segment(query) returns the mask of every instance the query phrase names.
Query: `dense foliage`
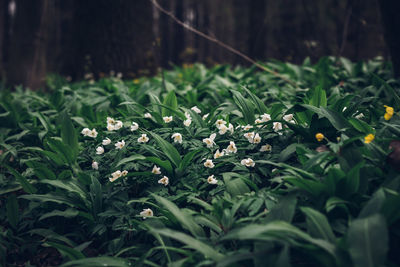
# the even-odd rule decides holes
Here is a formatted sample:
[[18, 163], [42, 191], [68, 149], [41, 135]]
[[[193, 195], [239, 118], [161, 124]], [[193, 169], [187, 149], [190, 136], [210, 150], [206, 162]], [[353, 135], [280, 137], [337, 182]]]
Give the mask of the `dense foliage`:
[[2, 90], [0, 97], [0, 163], [0, 260], [2, 265], [127, 266], [394, 266], [400, 264], [396, 254], [400, 251], [400, 153], [399, 82], [390, 78], [390, 67], [378, 59], [356, 64], [344, 59], [327, 58], [314, 65], [307, 61], [301, 66], [273, 61], [267, 65], [295, 82], [296, 86], [288, 84], [270, 74], [257, 71], [253, 68], [218, 66], [207, 70], [203, 65], [184, 66], [155, 77], [128, 81], [113, 76], [99, 80], [70, 83], [57, 76], [49, 76], [47, 93], [35, 92], [18, 88], [13, 92]]

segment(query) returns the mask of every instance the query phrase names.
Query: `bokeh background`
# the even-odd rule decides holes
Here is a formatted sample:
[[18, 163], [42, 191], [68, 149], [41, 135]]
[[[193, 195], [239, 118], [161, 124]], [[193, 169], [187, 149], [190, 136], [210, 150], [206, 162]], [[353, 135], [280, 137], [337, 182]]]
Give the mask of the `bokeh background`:
[[[248, 64], [244, 60], [219, 46], [186, 30], [160, 11], [148, 0], [84, 0], [0, 0], [0, 73], [1, 81], [9, 85], [21, 84], [35, 89], [42, 86], [48, 73], [58, 73], [74, 80], [81, 79], [87, 73], [92, 73], [96, 78], [109, 75], [110, 71], [121, 72], [125, 78], [133, 78], [143, 75], [151, 75], [161, 68], [170, 68], [175, 64], [199, 62], [209, 65], [224, 63], [237, 64]], [[274, 59], [299, 63], [308, 57], [315, 63], [322, 56], [343, 56], [355, 61], [363, 60], [379, 56], [390, 60], [390, 49], [385, 41], [381, 2], [394, 2], [396, 1], [358, 0], [274, 0], [158, 0], [159, 4], [174, 14], [177, 18], [207, 34], [220, 40], [256, 60], [264, 61]], [[397, 12], [390, 7], [388, 12]]]

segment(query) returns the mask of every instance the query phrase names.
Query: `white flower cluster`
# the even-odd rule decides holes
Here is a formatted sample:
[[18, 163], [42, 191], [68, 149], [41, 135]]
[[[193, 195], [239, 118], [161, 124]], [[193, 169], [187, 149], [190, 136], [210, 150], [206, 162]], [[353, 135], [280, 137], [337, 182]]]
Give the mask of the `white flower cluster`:
[[84, 128], [81, 132], [82, 135], [90, 137], [95, 138], [97, 137], [98, 133], [94, 127], [91, 131], [89, 128]]
[[130, 129], [132, 132], [138, 130], [139, 126], [138, 123], [134, 122], [132, 122], [132, 126], [131, 124]]
[[110, 180], [108, 181], [113, 182], [119, 178], [127, 175], [128, 173], [129, 172], [125, 170], [121, 172], [122, 171], [118, 170], [116, 171], [111, 174], [113, 176], [108, 179]]
[[145, 219], [148, 217], [152, 217], [154, 215], [152, 210], [149, 208], [145, 209], [144, 208], [142, 212], [140, 212], [140, 216], [144, 217], [142, 218]]
[[253, 132], [249, 132], [244, 134], [245, 138], [249, 141], [249, 143], [255, 144], [259, 144], [260, 143], [262, 138], [261, 138], [257, 132], [256, 134]]
[[142, 134], [141, 137], [140, 137], [136, 140], [140, 143], [147, 143], [149, 141], [149, 137], [148, 139], [147, 134]]
[[123, 127], [123, 125], [122, 121], [118, 120], [113, 119], [115, 118], [107, 117], [107, 130], [110, 131], [118, 130]]
[[[159, 185], [160, 184], [164, 184], [162, 185], [167, 186], [169, 183], [169, 178], [167, 176], [163, 176], [162, 178], [158, 180]], [[154, 165], [152, 171], [150, 171], [154, 174], [159, 175], [161, 174], [160, 167], [159, 167], [156, 165]]]
[[181, 144], [183, 140], [182, 139], [182, 135], [179, 133], [175, 133], [170, 137], [174, 139], [174, 142], [180, 143]]
[[216, 126], [219, 131], [219, 134], [222, 135], [224, 135], [228, 130], [232, 135], [234, 132], [234, 128], [232, 124], [230, 122], [227, 127], [227, 122], [221, 119], [220, 119], [216, 121]]
[[165, 123], [169, 123], [173, 121], [173, 116], [165, 116], [167, 117], [163, 117], [163, 119]]

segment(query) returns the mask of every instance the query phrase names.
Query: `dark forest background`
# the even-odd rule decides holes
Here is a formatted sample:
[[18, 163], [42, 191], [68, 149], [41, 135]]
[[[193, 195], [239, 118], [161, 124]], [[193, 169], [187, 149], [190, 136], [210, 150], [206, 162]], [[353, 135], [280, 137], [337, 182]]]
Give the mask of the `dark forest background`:
[[[175, 64], [202, 62], [208, 65], [218, 63], [249, 64], [237, 56], [211, 42], [193, 34], [174, 22], [167, 16], [161, 13], [147, 0], [130, 1], [126, 0], [0, 0], [0, 75], [2, 81], [8, 84], [21, 84], [34, 88], [41, 87], [48, 73], [57, 73], [77, 79], [82, 78], [85, 73], [92, 73], [97, 77], [108, 74], [111, 70], [123, 73], [124, 77], [130, 78], [154, 73], [159, 67], [168, 68]], [[161, 5], [175, 14], [177, 18], [207, 34], [224, 42], [254, 59], [263, 61], [273, 59], [300, 63], [308, 56], [314, 63], [322, 56], [329, 55], [347, 57], [354, 61], [381, 56], [388, 60], [390, 55], [384, 36], [383, 23], [390, 18], [381, 15], [380, 2], [376, 0], [327, 0], [323, 1], [305, 0], [158, 0]], [[391, 6], [387, 6], [388, 12], [399, 13]]]

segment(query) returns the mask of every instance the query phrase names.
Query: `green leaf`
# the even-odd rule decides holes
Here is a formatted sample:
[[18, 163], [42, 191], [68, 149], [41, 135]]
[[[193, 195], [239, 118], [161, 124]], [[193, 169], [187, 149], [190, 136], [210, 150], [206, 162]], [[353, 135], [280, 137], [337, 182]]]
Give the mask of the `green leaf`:
[[310, 236], [306, 233], [302, 231], [294, 226], [286, 222], [282, 221], [274, 221], [269, 223], [260, 225], [261, 224], [249, 224], [243, 227], [235, 229], [225, 235], [221, 240], [248, 240], [271, 241], [288, 242], [295, 246], [301, 245], [296, 241], [302, 241], [307, 243], [312, 244], [328, 252], [333, 256], [335, 256], [335, 247], [330, 243], [320, 239], [315, 239]]
[[355, 118], [351, 118], [348, 120], [351, 125], [358, 131], [365, 134], [374, 133], [374, 132], [373, 128], [366, 123], [366, 122], [359, 120]]
[[268, 109], [262, 100], [259, 98], [248, 89], [246, 87], [242, 86], [240, 87], [249, 95], [252, 100], [252, 101], [256, 108], [257, 107], [259, 113], [261, 114], [268, 113]]
[[354, 166], [349, 172], [348, 172], [346, 180], [346, 192], [348, 196], [353, 195], [351, 194], [357, 193], [360, 185], [360, 169], [364, 166], [365, 162], [363, 161]]
[[58, 156], [62, 159], [64, 163], [70, 164], [74, 162], [75, 162], [76, 158], [72, 149], [73, 148], [71, 148], [65, 144], [58, 138], [52, 137], [54, 138], [49, 138], [47, 139], [47, 143], [52, 150], [57, 153]]
[[379, 83], [382, 87], [383, 85], [388, 96], [392, 96], [394, 99], [394, 100], [396, 107], [400, 107], [400, 98], [399, 96], [393, 88], [385, 81], [377, 75], [373, 73], [371, 73], [371, 75], [373, 79], [374, 82]]
[[244, 98], [241, 93], [235, 90], [229, 90], [232, 92], [234, 101], [239, 109], [241, 111], [244, 118], [244, 121], [248, 124], [253, 124], [255, 120], [254, 109], [247, 99]]
[[44, 245], [48, 245], [47, 246], [56, 248], [63, 256], [68, 258], [71, 260], [73, 260], [82, 259], [86, 257], [79, 251], [75, 249], [68, 247], [68, 246], [52, 242], [45, 242]]
[[294, 216], [296, 208], [297, 203], [297, 199], [295, 195], [294, 194], [290, 194], [279, 198], [278, 203], [271, 208], [269, 207], [266, 208], [270, 209], [266, 216], [264, 220], [265, 222], [278, 221], [284, 221], [290, 223], [292, 220]]
[[[178, 105], [177, 103], [177, 99], [174, 91], [173, 90], [168, 93], [163, 102], [163, 106], [164, 105], [171, 108], [173, 110], [177, 110]], [[166, 108], [162, 108], [162, 117], [169, 116], [173, 115], [173, 112]]]
[[153, 232], [161, 235], [166, 236], [179, 241], [187, 245], [188, 247], [196, 250], [203, 254], [206, 257], [214, 260], [217, 261], [221, 260], [224, 256], [224, 255], [218, 252], [215, 247], [210, 246], [202, 242], [198, 239], [196, 239], [186, 234], [168, 229], [157, 229], [151, 228], [151, 232]]
[[19, 219], [19, 207], [17, 199], [15, 195], [16, 194], [11, 194], [7, 199], [6, 209], [7, 213], [7, 217], [8, 221], [13, 228], [16, 230]]
[[135, 155], [130, 156], [119, 161], [116, 166], [117, 167], [121, 166], [123, 164], [137, 160], [144, 160], [147, 158], [144, 156], [139, 154], [135, 154]]
[[[231, 194], [233, 196], [238, 196], [243, 195], [250, 192], [250, 190], [246, 183], [241, 179], [239, 174], [232, 172], [224, 172], [226, 173], [222, 173], [223, 178], [226, 188], [227, 192]], [[233, 178], [236, 177], [238, 178]]]
[[308, 207], [300, 207], [301, 211], [306, 215], [306, 218], [307, 228], [311, 236], [323, 239], [331, 243], [335, 244], [335, 237], [326, 216], [318, 211]]
[[309, 104], [312, 105], [316, 107], [326, 107], [327, 105], [327, 101], [325, 89], [324, 91], [321, 86], [317, 86], [314, 90]]
[[111, 257], [101, 256], [103, 257], [98, 257], [81, 259], [70, 261], [60, 266], [61, 267], [75, 267], [79, 266], [94, 267], [104, 266], [117, 267], [128, 267], [132, 266], [129, 263], [127, 259], [119, 258], [115, 257]]
[[181, 158], [179, 153], [175, 147], [173, 145], [166, 141], [157, 134], [152, 132], [150, 132], [150, 133], [158, 144], [164, 153], [176, 167], [178, 167], [181, 161]]
[[168, 211], [172, 213], [177, 220], [181, 223], [182, 227], [186, 229], [191, 232], [194, 236], [199, 236], [203, 237], [204, 236], [204, 232], [202, 228], [194, 221], [193, 217], [185, 212], [181, 209], [179, 208], [172, 202], [163, 197], [152, 194], [152, 195], [156, 200], [158, 202], [164, 206]]
[[384, 217], [380, 214], [376, 214], [365, 218], [354, 220], [351, 224], [348, 230], [347, 241], [350, 253], [354, 266], [359, 267], [372, 267], [381, 266], [385, 263], [386, 257], [389, 247], [389, 242], [388, 231]]
[[63, 181], [61, 180], [50, 180], [44, 179], [46, 180], [41, 180], [38, 182], [51, 185], [58, 188], [63, 189], [71, 193], [74, 193], [80, 196], [80, 197], [83, 201], [87, 201], [87, 195], [83, 187], [79, 185], [76, 181], [72, 180]]
[[30, 194], [32, 194], [36, 193], [37, 189], [31, 184], [28, 181], [28, 180], [14, 169], [11, 167], [7, 165], [4, 165], [9, 171], [16, 179], [21, 185], [24, 191]]
[[76, 217], [79, 213], [79, 211], [75, 209], [69, 208], [64, 211], [56, 210], [43, 214], [38, 220], [40, 221], [50, 217], [59, 216], [66, 218], [71, 218]]
[[188, 166], [191, 164], [192, 160], [196, 154], [204, 150], [204, 148], [199, 148], [201, 149], [194, 150], [186, 154], [181, 162], [179, 166], [178, 171], [182, 171]]
[[79, 151], [78, 142], [78, 138], [77, 133], [73, 125], [71, 120], [66, 111], [64, 111], [61, 115], [61, 136], [63, 143], [70, 147], [73, 153], [74, 160], [77, 156]]
[[328, 119], [332, 125], [334, 127], [338, 130], [340, 130], [345, 129], [350, 127], [350, 125], [344, 117], [340, 114], [339, 113], [324, 107], [318, 108], [310, 105], [302, 104], [301, 106], [305, 107], [305, 108], [314, 112], [318, 114], [319, 118], [324, 117]]
[[164, 160], [164, 161], [156, 157], [146, 157], [145, 160], [152, 162], [161, 167], [165, 169], [169, 174], [173, 174], [173, 169], [170, 161], [168, 160]]

